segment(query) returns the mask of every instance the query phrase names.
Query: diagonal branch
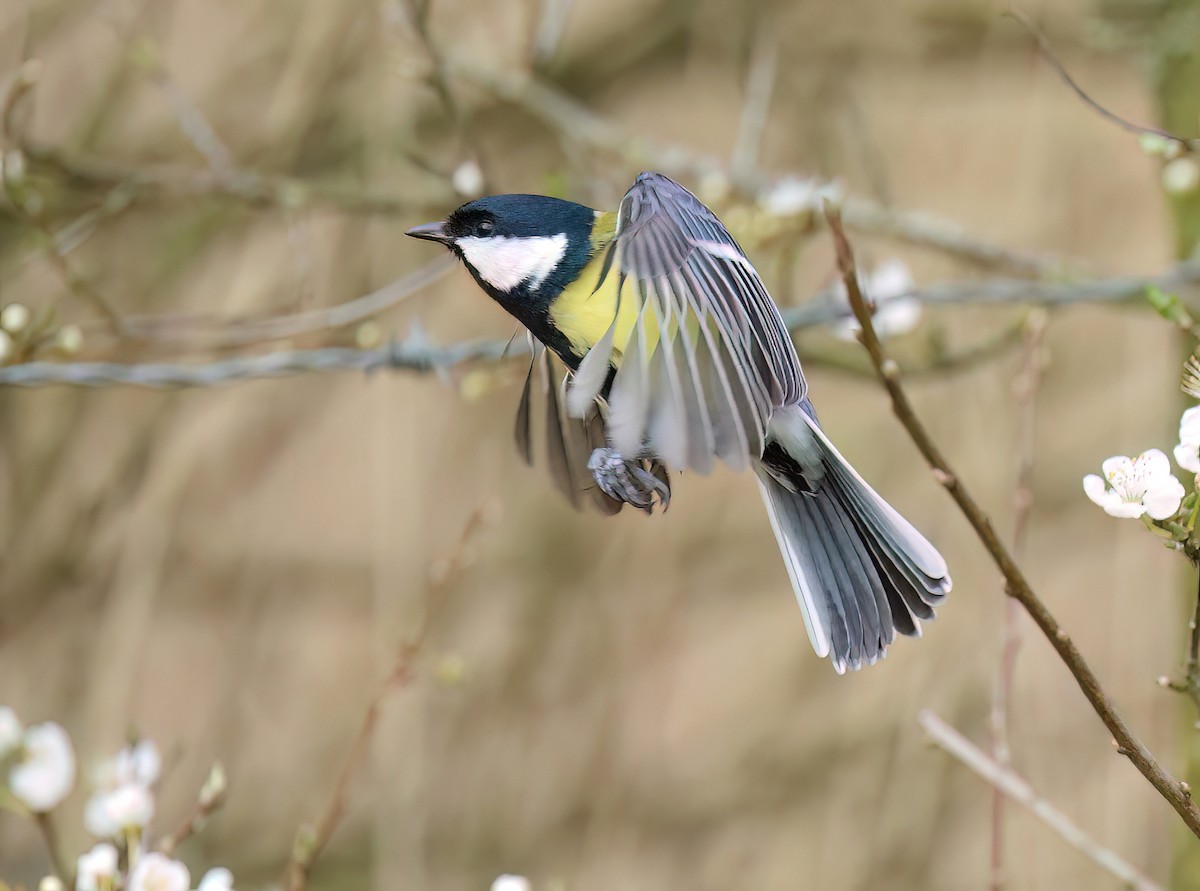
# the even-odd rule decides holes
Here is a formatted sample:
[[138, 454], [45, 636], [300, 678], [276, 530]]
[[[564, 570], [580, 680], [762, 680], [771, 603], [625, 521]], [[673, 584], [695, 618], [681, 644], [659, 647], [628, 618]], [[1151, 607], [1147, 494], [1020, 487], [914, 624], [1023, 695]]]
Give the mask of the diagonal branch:
[[891, 400], [893, 411], [933, 471], [935, 477], [946, 489], [961, 510], [1004, 577], [1008, 595], [1020, 602], [1071, 672], [1087, 700], [1113, 736], [1119, 754], [1124, 754], [1176, 811], [1191, 831], [1200, 838], [1200, 810], [1192, 800], [1190, 788], [1167, 772], [1129, 726], [1069, 635], [1033, 590], [983, 510], [963, 485], [917, 416], [899, 380], [899, 367], [886, 354], [872, 323], [872, 312], [860, 288], [853, 253], [836, 209], [827, 206], [826, 215], [834, 239], [840, 271], [853, 309], [862, 329], [861, 338], [879, 378]]
[[995, 791], [1022, 805], [1065, 841], [1122, 882], [1124, 887], [1138, 891], [1161, 891], [1161, 887], [1145, 876], [1134, 866], [1090, 837], [1067, 816], [1038, 794], [1022, 776], [991, 758], [931, 711], [921, 711], [917, 720], [936, 745], [961, 762], [993, 787]]

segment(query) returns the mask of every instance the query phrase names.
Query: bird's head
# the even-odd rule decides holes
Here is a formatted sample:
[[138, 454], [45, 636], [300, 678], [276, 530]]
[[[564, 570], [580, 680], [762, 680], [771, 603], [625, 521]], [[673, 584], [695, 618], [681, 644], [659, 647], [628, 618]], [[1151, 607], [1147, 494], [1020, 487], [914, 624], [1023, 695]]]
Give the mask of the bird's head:
[[482, 198], [459, 207], [445, 221], [418, 226], [407, 231], [408, 236], [442, 243], [457, 254], [480, 284], [495, 296], [533, 295], [538, 294], [553, 296], [576, 278], [596, 250], [591, 237], [597, 213], [588, 207], [551, 197], [522, 194], [510, 194]]

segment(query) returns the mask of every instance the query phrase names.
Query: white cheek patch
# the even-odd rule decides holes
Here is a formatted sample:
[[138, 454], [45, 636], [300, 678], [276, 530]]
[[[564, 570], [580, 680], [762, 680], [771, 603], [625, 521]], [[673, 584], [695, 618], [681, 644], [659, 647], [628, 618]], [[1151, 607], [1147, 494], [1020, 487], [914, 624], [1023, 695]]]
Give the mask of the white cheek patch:
[[500, 291], [507, 292], [526, 282], [536, 289], [557, 266], [564, 256], [567, 245], [567, 235], [561, 233], [550, 237], [462, 237], [456, 242], [466, 261], [488, 283]]

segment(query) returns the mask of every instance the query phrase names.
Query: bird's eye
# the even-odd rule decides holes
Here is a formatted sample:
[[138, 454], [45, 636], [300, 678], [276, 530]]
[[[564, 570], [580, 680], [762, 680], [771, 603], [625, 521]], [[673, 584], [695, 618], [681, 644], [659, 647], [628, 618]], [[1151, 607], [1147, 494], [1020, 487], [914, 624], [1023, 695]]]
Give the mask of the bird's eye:
[[474, 234], [478, 237], [488, 237], [492, 235], [494, 230], [494, 223], [489, 220], [482, 220], [476, 224]]

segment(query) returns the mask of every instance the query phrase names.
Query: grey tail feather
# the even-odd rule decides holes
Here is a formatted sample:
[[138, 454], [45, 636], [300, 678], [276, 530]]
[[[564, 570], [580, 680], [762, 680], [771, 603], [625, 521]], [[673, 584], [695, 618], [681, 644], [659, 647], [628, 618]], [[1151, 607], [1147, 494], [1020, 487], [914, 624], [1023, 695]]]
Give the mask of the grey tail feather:
[[838, 673], [873, 663], [884, 656], [896, 633], [920, 637], [920, 620], [934, 619], [934, 607], [942, 603], [952, 586], [943, 560], [924, 538], [869, 487], [820, 432], [813, 421], [818, 437], [805, 457], [810, 461], [819, 454], [823, 472], [792, 478], [778, 466], [755, 465], [761, 490], [815, 650], [822, 656], [828, 655]]

